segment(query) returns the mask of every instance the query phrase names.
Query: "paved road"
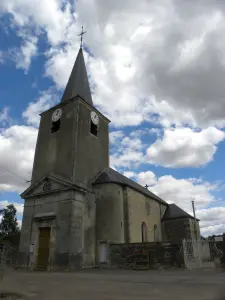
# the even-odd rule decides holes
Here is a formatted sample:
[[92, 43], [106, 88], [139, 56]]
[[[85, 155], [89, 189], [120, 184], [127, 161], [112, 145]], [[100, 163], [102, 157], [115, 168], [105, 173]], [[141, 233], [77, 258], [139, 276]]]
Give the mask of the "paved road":
[[194, 271], [183, 270], [169, 271], [133, 271], [92, 269], [74, 273], [55, 273], [11, 271], [7, 273], [0, 285], [0, 290], [7, 291], [22, 292], [28, 299], [53, 300], [87, 300], [91, 299], [106, 300], [123, 300], [127, 299], [134, 300], [141, 300], [146, 299], [157, 300], [172, 299], [193, 300], [197, 299], [212, 300], [225, 300], [225, 272], [216, 270]]

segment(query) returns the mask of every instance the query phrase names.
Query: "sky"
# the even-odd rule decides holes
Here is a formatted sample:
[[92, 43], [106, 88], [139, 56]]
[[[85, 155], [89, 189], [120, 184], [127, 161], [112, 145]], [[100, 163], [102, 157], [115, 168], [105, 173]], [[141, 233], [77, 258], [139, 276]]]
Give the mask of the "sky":
[[215, 0], [144, 0], [140, 1], [132, 0], [84, 0], [80, 1], [64, 0], [8, 0], [0, 2], [0, 209], [12, 203], [16, 206], [20, 224], [23, 211], [23, 201], [19, 196], [29, 185], [39, 124], [39, 114], [60, 102], [66, 84], [80, 46], [79, 34], [83, 25], [87, 32], [84, 36], [84, 54], [95, 107], [110, 119], [110, 163], [113, 168], [143, 185], [148, 184], [150, 190], [170, 203], [175, 203], [192, 214], [191, 200], [195, 200], [196, 214], [200, 220], [201, 234], [205, 236], [225, 233], [225, 178], [224, 167], [225, 145], [225, 36], [225, 2]]

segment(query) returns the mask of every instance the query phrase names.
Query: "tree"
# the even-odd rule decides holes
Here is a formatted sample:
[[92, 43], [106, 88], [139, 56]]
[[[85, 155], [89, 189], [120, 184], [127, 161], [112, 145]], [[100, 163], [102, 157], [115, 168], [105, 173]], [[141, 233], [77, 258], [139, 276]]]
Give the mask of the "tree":
[[9, 240], [14, 239], [14, 238], [19, 236], [20, 231], [17, 220], [16, 215], [17, 210], [13, 204], [9, 204], [6, 208], [0, 210], [0, 215], [2, 215], [2, 219], [0, 225], [0, 237], [3, 239]]

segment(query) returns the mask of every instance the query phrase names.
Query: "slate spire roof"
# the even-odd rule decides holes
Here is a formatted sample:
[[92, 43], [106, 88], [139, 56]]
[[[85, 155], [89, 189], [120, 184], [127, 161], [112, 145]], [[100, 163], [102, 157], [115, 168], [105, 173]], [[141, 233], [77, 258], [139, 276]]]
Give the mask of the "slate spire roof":
[[[162, 220], [169, 220], [176, 219], [189, 218], [193, 219], [195, 218], [183, 210], [175, 204], [169, 204], [169, 205], [166, 210], [163, 216]], [[199, 219], [195, 219], [198, 221], [199, 221]]]
[[91, 105], [93, 105], [91, 93], [89, 84], [88, 77], [85, 64], [83, 52], [82, 48], [80, 48], [75, 62], [71, 73], [62, 98], [61, 102], [64, 102], [77, 96], [79, 96], [84, 100]]

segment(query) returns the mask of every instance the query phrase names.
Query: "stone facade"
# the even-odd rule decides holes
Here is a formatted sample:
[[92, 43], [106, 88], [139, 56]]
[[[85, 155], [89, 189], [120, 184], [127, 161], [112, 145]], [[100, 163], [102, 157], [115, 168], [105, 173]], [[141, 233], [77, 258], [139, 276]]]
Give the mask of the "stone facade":
[[162, 213], [166, 210], [166, 206], [130, 188], [127, 188], [128, 206], [128, 215], [129, 237], [129, 242], [134, 243], [142, 242], [141, 227], [142, 223], [145, 222], [147, 229], [147, 242], [155, 242], [154, 228], [156, 228], [158, 237], [158, 241], [162, 241], [161, 217]]
[[108, 241], [116, 243], [124, 243], [124, 221], [123, 192], [123, 188], [116, 184], [104, 184], [95, 186], [96, 200], [96, 221], [97, 241]]
[[[35, 268], [37, 264], [39, 233], [39, 228], [44, 227], [50, 227], [50, 246], [48, 270], [61, 269], [74, 269], [81, 268], [86, 265], [95, 266], [95, 213], [96, 209], [95, 196], [93, 193], [89, 193], [81, 189], [79, 190], [61, 185], [59, 189], [59, 183], [55, 183], [52, 176], [49, 180], [53, 186], [51, 192], [41, 193], [41, 188], [44, 184], [45, 180], [41, 181], [35, 189], [28, 192], [25, 202], [20, 243], [20, 265], [32, 268]], [[30, 252], [30, 245], [35, 245], [31, 254]], [[54, 190], [54, 186], [58, 188]]]
[[[194, 220], [193, 220], [189, 218], [182, 218], [178, 219], [166, 220], [162, 222], [163, 236], [163, 240], [166, 241], [170, 241], [174, 243], [179, 243], [183, 240], [181, 239], [186, 239], [190, 240], [191, 239], [195, 239], [195, 229]], [[200, 236], [200, 233], [199, 222], [195, 222], [197, 223], [197, 237], [199, 240]]]
[[[155, 233], [154, 228], [157, 226], [159, 242], [168, 241], [179, 244], [183, 238], [189, 239], [193, 238], [194, 230], [194, 222], [190, 219], [185, 219], [169, 220], [161, 222], [166, 206], [128, 187], [123, 187], [118, 184], [103, 184], [95, 185], [92, 192], [88, 192], [80, 187], [80, 190], [71, 187], [53, 176], [48, 176], [48, 181], [51, 182], [51, 191], [46, 193], [43, 189], [46, 179], [41, 180], [34, 188], [27, 192], [26, 196], [21, 236], [20, 251], [20, 262], [21, 266], [29, 266], [32, 270], [37, 266], [38, 254], [39, 227], [51, 227], [51, 232], [48, 270], [52, 270], [79, 269], [85, 267], [92, 267], [100, 264], [100, 242], [107, 243], [109, 251], [110, 244], [137, 243], [142, 242], [142, 223], [145, 222], [147, 226], [147, 238], [148, 242], [155, 242]], [[30, 245], [34, 245], [33, 253], [30, 253]]]
[[[52, 172], [83, 186], [91, 188], [91, 182], [97, 174], [105, 168], [109, 167], [109, 137], [108, 126], [109, 120], [105, 118], [102, 114], [78, 97], [73, 101], [62, 103], [41, 114], [41, 119], [35, 154], [31, 184], [34, 184], [44, 176]], [[60, 122], [60, 130], [55, 133], [51, 133], [52, 113], [60, 107], [63, 111]], [[99, 119], [99, 131], [97, 137], [90, 133], [90, 117], [91, 111], [97, 112]]]
[[97, 240], [108, 241], [111, 243], [115, 243], [132, 242], [130, 243], [141, 242], [141, 229], [142, 223], [145, 222], [147, 226], [147, 237], [149, 242], [154, 242], [155, 238], [154, 233], [154, 228], [156, 225], [158, 232], [158, 241], [162, 241], [161, 218], [166, 208], [166, 206], [128, 187], [122, 187], [116, 183], [107, 184], [95, 185], [96, 201], [97, 201], [96, 210], [96, 220]]

